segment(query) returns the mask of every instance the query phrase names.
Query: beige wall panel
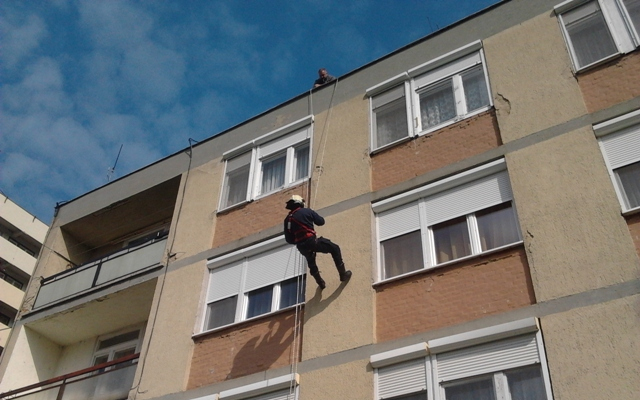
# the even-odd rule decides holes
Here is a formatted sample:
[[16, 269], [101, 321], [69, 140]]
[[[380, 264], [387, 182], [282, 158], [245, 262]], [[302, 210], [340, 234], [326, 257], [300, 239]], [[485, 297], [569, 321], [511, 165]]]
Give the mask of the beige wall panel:
[[300, 399], [373, 399], [373, 373], [370, 368], [368, 360], [360, 360], [351, 363], [328, 367], [307, 373], [301, 374], [300, 381]]
[[491, 86], [501, 132], [504, 143], [523, 137], [533, 132], [547, 128], [574, 118], [586, 112], [581, 93], [571, 69], [570, 59], [555, 15], [551, 11], [539, 16], [484, 40], [484, 48]]
[[[32, 275], [34, 277], [47, 277], [59, 272], [61, 272], [69, 268], [70, 264], [60, 256], [54, 253], [51, 249], [55, 249], [59, 253], [68, 258], [65, 241], [59, 227], [50, 229], [45, 245], [41, 248], [41, 253]], [[40, 286], [39, 279], [31, 279], [30, 283], [25, 292], [24, 303], [20, 312], [23, 313], [30, 310], [36, 298]]]
[[[145, 336], [145, 342], [141, 351], [141, 356], [147, 354], [140, 362], [144, 369], [137, 398], [141, 400], [176, 392], [184, 390], [189, 373], [193, 347], [192, 335], [199, 308], [200, 296], [204, 274], [205, 265], [204, 261], [169, 272], [165, 278], [164, 287], [162, 278], [158, 278], [158, 286]], [[137, 370], [136, 381], [140, 379], [141, 367]], [[151, 346], [147, 350], [148, 340], [152, 336]], [[157, 306], [157, 314], [154, 321], [154, 315]], [[157, 295], [161, 293], [159, 301]]]
[[583, 128], [509, 154], [506, 159], [526, 248], [536, 298], [539, 302], [621, 282], [636, 279], [640, 273], [640, 268], [628, 227], [620, 214], [620, 207], [595, 138], [590, 128]]
[[[178, 260], [211, 248], [215, 219], [215, 212], [218, 203], [224, 164], [216, 159], [190, 171], [187, 178], [186, 172], [182, 177], [181, 187], [178, 195], [172, 221], [172, 235], [176, 235], [171, 252], [176, 254]], [[186, 181], [186, 190], [184, 194], [184, 201], [181, 208], [182, 197]], [[171, 246], [172, 237], [168, 239]]]
[[640, 311], [640, 295], [629, 297], [542, 318], [541, 323], [555, 400], [576, 399], [605, 400], [637, 400], [640, 393]]
[[329, 254], [318, 254], [317, 262], [323, 278], [328, 286], [321, 292], [312, 277], [308, 278], [306, 298], [304, 334], [302, 359], [306, 360], [373, 343], [374, 292], [371, 286], [371, 257], [370, 240], [371, 224], [370, 220], [371, 214], [369, 205], [364, 205], [328, 218], [325, 227], [318, 227], [318, 235], [326, 237], [340, 246], [346, 267], [354, 273], [348, 284], [340, 283], [338, 273]]
[[27, 328], [20, 326], [17, 331], [13, 331], [13, 335], [18, 335], [15, 344], [11, 350], [12, 357], [8, 360], [3, 360], [3, 367], [7, 367], [0, 382], [0, 392], [4, 392], [16, 389], [48, 379], [53, 378], [62, 351], [61, 347], [48, 340], [41, 335]]
[[97, 338], [92, 338], [64, 347], [62, 350], [61, 356], [55, 372], [55, 376], [59, 376], [87, 368], [93, 365], [93, 356], [96, 346]]
[[369, 129], [368, 114], [368, 101], [357, 97], [333, 107], [329, 112], [324, 112], [316, 116], [314, 130], [314, 157], [312, 166], [313, 190], [309, 205], [316, 209], [325, 207], [370, 191]]

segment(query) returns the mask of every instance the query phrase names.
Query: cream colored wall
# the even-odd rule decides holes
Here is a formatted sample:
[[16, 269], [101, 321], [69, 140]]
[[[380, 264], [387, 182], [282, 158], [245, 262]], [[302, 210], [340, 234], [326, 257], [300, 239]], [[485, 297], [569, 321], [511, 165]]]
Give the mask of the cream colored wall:
[[356, 97], [333, 107], [330, 111], [316, 115], [314, 129], [314, 163], [312, 167], [313, 189], [310, 207], [317, 209], [349, 199], [370, 191], [369, 138], [369, 131], [368, 102], [361, 97]]
[[341, 284], [330, 254], [317, 254], [317, 260], [322, 276], [327, 284], [326, 290], [320, 291], [310, 276], [308, 281], [306, 297], [304, 335], [302, 359], [306, 360], [373, 343], [374, 339], [374, 294], [371, 284], [370, 217], [371, 213], [369, 205], [363, 205], [327, 218], [326, 225], [318, 228], [318, 234], [327, 238], [338, 244], [341, 248], [346, 268], [351, 270], [353, 275], [348, 284]]
[[[586, 110], [581, 93], [571, 69], [571, 63], [554, 13], [545, 13], [484, 40], [484, 46], [501, 135], [505, 143], [522, 138], [528, 146], [520, 150], [507, 154], [506, 158], [527, 253], [537, 300], [542, 301], [637, 278], [640, 268], [625, 221], [620, 215], [620, 206], [616, 197], [592, 129], [587, 127], [543, 141], [535, 135], [527, 136], [586, 114]], [[574, 217], [568, 219], [568, 209]]]
[[483, 41], [490, 82], [502, 138], [505, 143], [521, 138], [529, 134], [569, 120], [585, 113], [586, 109], [578, 86], [572, 73], [570, 59], [555, 14], [548, 12], [537, 17], [499, 33]]
[[[177, 254], [173, 260], [179, 260], [210, 248], [212, 241], [215, 224], [215, 211], [217, 207], [221, 188], [221, 181], [224, 171], [224, 164], [219, 159], [215, 159], [190, 171], [182, 175], [181, 186], [177, 198], [171, 226], [168, 249]], [[186, 192], [184, 192], [184, 202], [181, 201], [186, 181]], [[169, 248], [172, 242], [174, 247]]]
[[617, 300], [550, 316], [543, 318], [541, 322], [555, 399], [626, 400], [636, 400], [640, 394], [640, 314], [640, 294]]
[[44, 241], [48, 228], [46, 224], [39, 220], [22, 208], [5, 196], [0, 193], [0, 217], [1, 217], [13, 225], [32, 238], [41, 243]]
[[[199, 315], [201, 295], [206, 268], [206, 259], [172, 272], [170, 263], [169, 270], [165, 278], [159, 278], [150, 318], [141, 354], [146, 356], [139, 361], [144, 365], [144, 375], [140, 377], [143, 368], [138, 368], [136, 380], [142, 378], [138, 395], [139, 400], [184, 390], [188, 378], [193, 348], [192, 336], [195, 322]], [[219, 195], [223, 164], [217, 159], [190, 171], [188, 179], [183, 174], [181, 187], [172, 224], [172, 233], [176, 236], [171, 252], [176, 254], [174, 260], [181, 260], [211, 247], [216, 208]], [[183, 208], [179, 208], [185, 180], [186, 188]], [[151, 346], [147, 349], [150, 337], [152, 340]]]
[[74, 344], [69, 346], [65, 346], [62, 350], [59, 362], [55, 371], [55, 376], [58, 376], [84, 369], [93, 365], [93, 356], [96, 346], [97, 338], [92, 338]]
[[53, 377], [59, 361], [62, 351], [61, 347], [46, 339], [41, 335], [21, 325], [17, 325], [11, 335], [17, 335], [14, 343], [9, 350], [13, 357], [7, 360], [3, 357], [3, 368], [5, 368], [0, 383], [0, 392], [5, 392], [39, 382]]
[[590, 128], [583, 128], [509, 154], [506, 158], [536, 296], [539, 302], [621, 282], [636, 279], [640, 276], [640, 268], [632, 239], [624, 219], [620, 214], [620, 205], [615, 195], [594, 135]]
[[300, 399], [373, 399], [373, 374], [370, 368], [368, 359], [351, 362], [302, 374], [300, 375]]

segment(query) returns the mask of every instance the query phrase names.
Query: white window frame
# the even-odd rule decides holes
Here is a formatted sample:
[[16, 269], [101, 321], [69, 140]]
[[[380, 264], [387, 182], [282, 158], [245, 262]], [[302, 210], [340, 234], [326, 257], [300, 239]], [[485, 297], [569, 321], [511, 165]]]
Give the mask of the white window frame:
[[[504, 159], [500, 159], [445, 179], [440, 180], [433, 183], [372, 204], [372, 208], [376, 217], [377, 259], [377, 282], [385, 282], [465, 260], [473, 257], [498, 251], [521, 244], [522, 240], [518, 218]], [[484, 251], [481, 247], [478, 227], [475, 214], [487, 209], [510, 201], [514, 216], [518, 241]], [[391, 277], [384, 277], [382, 242], [407, 234], [412, 232], [420, 232], [422, 245], [423, 267], [413, 271]], [[433, 230], [433, 226], [463, 216], [467, 217], [471, 249], [470, 255], [439, 263], [437, 261]], [[453, 193], [458, 190], [463, 190], [477, 182], [486, 182], [490, 182], [492, 194], [490, 199], [483, 200], [481, 208], [469, 213], [462, 211], [474, 206], [474, 204], [462, 206], [448, 204], [447, 208], [454, 210], [461, 209], [462, 215], [455, 211], [447, 212], [446, 218], [432, 215], [427, 205], [440, 194]], [[382, 222], [386, 215], [393, 215], [392, 219], [398, 223], [398, 228], [392, 228], [393, 233], [381, 232]], [[392, 214], [399, 211], [403, 206], [416, 207], [411, 214]]]
[[621, 206], [623, 214], [631, 214], [640, 211], [640, 206], [634, 207], [630, 207], [621, 184], [615, 172], [615, 170], [640, 161], [640, 109], [632, 112], [592, 126], [597, 138], [615, 191]]
[[[270, 314], [294, 307], [304, 303], [304, 290], [306, 266], [293, 246], [288, 245], [285, 241], [283, 235], [216, 258], [209, 260], [207, 264], [209, 271], [207, 290], [199, 330], [201, 334], [225, 328], [244, 321], [263, 317]], [[232, 297], [237, 296], [236, 300], [234, 321], [227, 324], [207, 329], [207, 318], [209, 305]], [[270, 311], [253, 317], [247, 318], [250, 292], [273, 286]], [[280, 309], [281, 284], [291, 279], [298, 279], [298, 285], [301, 291], [298, 303]], [[212, 280], [225, 267], [231, 276], [223, 294], [211, 293], [216, 288]], [[269, 265], [262, 267], [261, 263], [269, 258], [261, 259], [263, 255], [287, 258], [287, 265], [279, 265], [277, 270], [266, 271]], [[259, 276], [259, 286], [253, 287], [255, 283], [249, 281], [252, 270], [254, 277], [257, 271], [267, 276]]]
[[[465, 380], [474, 380], [482, 377], [493, 376], [494, 387], [505, 389], [507, 384], [504, 372], [539, 365], [541, 370], [547, 400], [553, 400], [543, 339], [536, 318], [528, 318], [424, 342], [373, 355], [369, 359], [374, 372], [374, 400], [385, 399], [381, 390], [381, 369], [387, 368], [386, 374], [393, 373], [391, 384], [385, 391], [392, 391], [391, 396], [403, 396], [426, 391], [428, 400], [445, 400], [444, 388], [454, 382]], [[457, 376], [443, 377], [438, 367], [440, 355], [446, 356], [457, 355], [465, 361], [468, 353], [469, 360], [475, 357], [475, 363], [460, 369], [454, 370]], [[502, 357], [494, 350], [509, 344], [516, 347], [506, 347], [522, 354], [515, 359], [508, 356], [514, 353], [504, 353], [508, 357]], [[486, 355], [493, 356], [488, 364], [482, 363], [477, 351], [483, 349], [492, 350]], [[498, 393], [498, 398], [503, 398]]]
[[[220, 392], [217, 398], [220, 400], [238, 400], [258, 398], [263, 395], [270, 394], [280, 391], [288, 391], [290, 395], [293, 391], [293, 396], [290, 400], [298, 399], [299, 394], [298, 391], [300, 380], [299, 374], [295, 373], [280, 376], [251, 384], [223, 391]], [[285, 397], [290, 398], [290, 396]]]
[[[92, 358], [92, 365], [95, 365], [95, 362], [98, 357], [108, 356], [106, 362], [113, 361], [115, 353], [128, 348], [135, 347], [134, 354], [139, 353], [142, 343], [142, 339], [144, 336], [144, 326], [134, 326], [116, 332], [101, 336], [97, 338]], [[138, 335], [136, 339], [132, 339], [124, 342], [120, 342], [103, 349], [99, 349], [100, 343], [121, 335], [134, 332], [138, 330]]]
[[[637, 32], [622, 1], [623, 0], [568, 0], [559, 4], [554, 7], [566, 43], [576, 72], [582, 71], [603, 63], [622, 54], [626, 54], [635, 50], [640, 44], [640, 37]], [[611, 35], [617, 50], [616, 52], [604, 58], [585, 65], [579, 65], [575, 50], [566, 28], [566, 22], [563, 17], [564, 14], [588, 3], [597, 3], [603, 15], [606, 27]]]
[[[309, 178], [311, 171], [311, 157], [312, 151], [311, 142], [313, 123], [313, 116], [308, 116], [303, 118], [224, 153], [223, 158], [225, 165], [221, 192], [218, 207], [219, 211], [227, 210], [298, 184]], [[241, 156], [248, 158], [248, 162], [240, 164], [242, 166], [249, 165], [249, 175], [247, 185], [247, 191], [245, 199], [232, 204], [226, 204], [227, 191], [225, 189], [229, 179], [229, 169], [234, 160], [238, 160]], [[279, 153], [284, 153], [286, 157], [285, 175], [283, 185], [268, 191], [262, 192], [262, 178], [263, 172], [262, 163]], [[296, 162], [295, 155], [296, 149], [309, 145], [308, 160], [308, 169], [302, 178], [296, 179]]]
[[[486, 111], [493, 107], [493, 98], [491, 92], [489, 77], [481, 41], [476, 41], [402, 73], [366, 90], [366, 94], [369, 98], [370, 139], [372, 152], [378, 151], [393, 146], [410, 138], [425, 135], [455, 123]], [[374, 103], [377, 96], [381, 96], [401, 86], [404, 86], [404, 95], [406, 104], [408, 131], [406, 136], [392, 142], [381, 145], [377, 145], [377, 135], [375, 123]], [[456, 116], [435, 126], [423, 129], [420, 114], [420, 94], [429, 88], [442, 83], [453, 79], [456, 105]], [[485, 81], [489, 104], [468, 113], [462, 86], [461, 75], [479, 65], [481, 65]], [[384, 107], [385, 103], [375, 107], [377, 109]]]

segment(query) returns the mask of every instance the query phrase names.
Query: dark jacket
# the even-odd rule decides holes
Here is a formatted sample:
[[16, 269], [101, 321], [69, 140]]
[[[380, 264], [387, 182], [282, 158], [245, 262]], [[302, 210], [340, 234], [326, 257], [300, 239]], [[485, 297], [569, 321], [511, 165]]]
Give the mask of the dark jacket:
[[[312, 230], [314, 229], [314, 224], [321, 226], [325, 224], [324, 218], [310, 208], [300, 208], [291, 211], [284, 220], [284, 232], [286, 243], [296, 244], [296, 234], [300, 235], [305, 229], [295, 222], [296, 221]], [[290, 214], [294, 220], [289, 227], [289, 218]]]

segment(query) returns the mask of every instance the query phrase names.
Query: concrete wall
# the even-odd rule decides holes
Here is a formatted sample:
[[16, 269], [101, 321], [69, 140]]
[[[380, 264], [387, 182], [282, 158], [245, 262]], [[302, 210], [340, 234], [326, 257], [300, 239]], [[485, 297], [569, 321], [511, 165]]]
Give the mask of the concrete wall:
[[594, 400], [628, 400], [637, 399], [640, 392], [640, 350], [638, 346], [638, 332], [640, 332], [640, 294], [625, 298], [553, 315], [542, 319], [541, 323], [553, 386], [555, 400], [590, 398]]
[[549, 11], [488, 38], [484, 42], [484, 47], [491, 88], [497, 113], [499, 126], [503, 142], [507, 143], [543, 129], [548, 128], [581, 115], [586, 111], [579, 88], [573, 75], [571, 64], [556, 16], [549, 10]]
[[48, 340], [41, 335], [21, 325], [13, 329], [12, 336], [12, 354], [20, 354], [22, 357], [12, 357], [6, 361], [3, 360], [3, 366], [7, 369], [4, 371], [0, 371], [2, 378], [0, 382], [0, 392], [4, 392], [16, 389], [54, 377], [62, 351], [61, 347]]
[[302, 375], [300, 381], [300, 399], [373, 399], [373, 375], [367, 359], [356, 361], [318, 370]]

